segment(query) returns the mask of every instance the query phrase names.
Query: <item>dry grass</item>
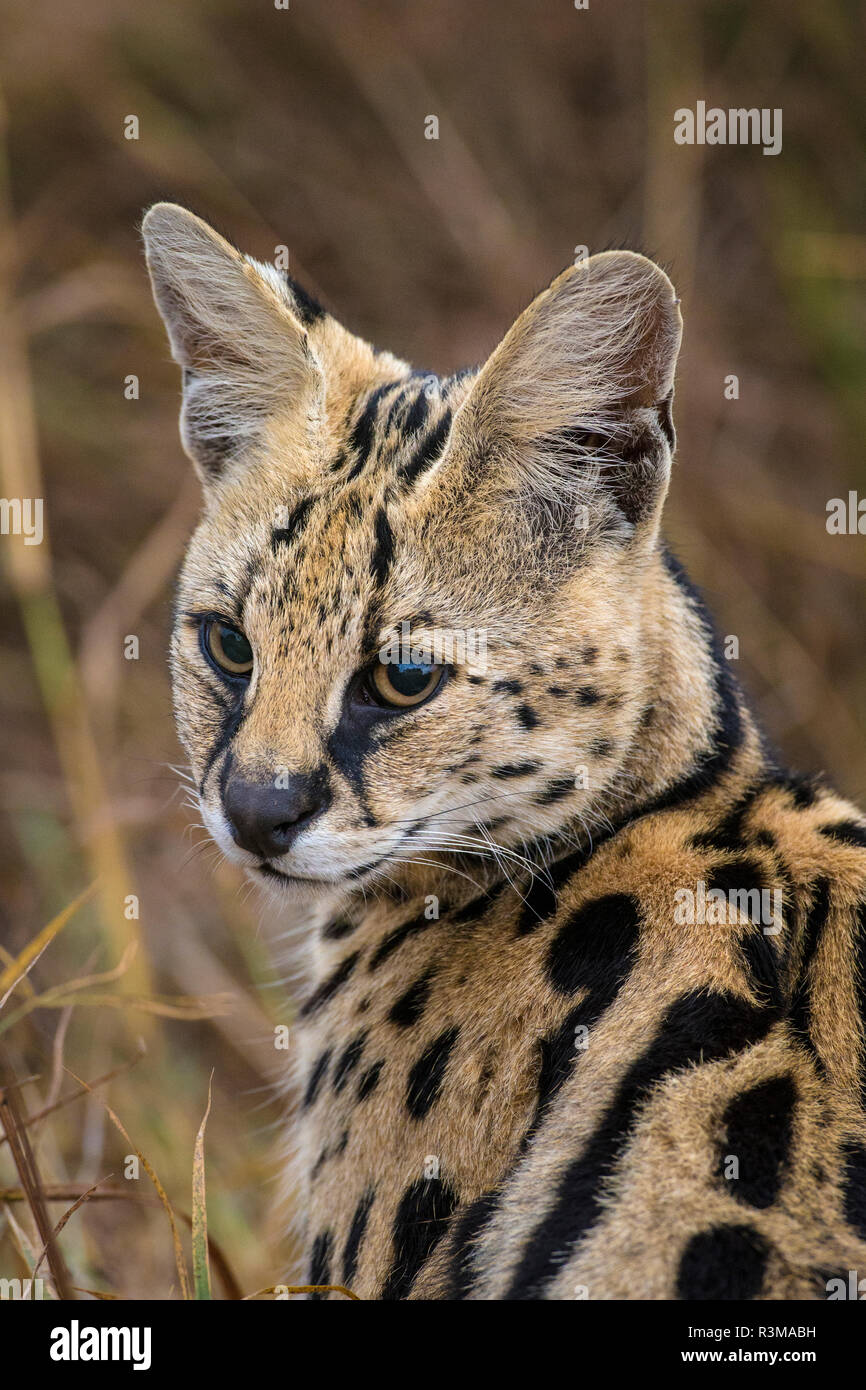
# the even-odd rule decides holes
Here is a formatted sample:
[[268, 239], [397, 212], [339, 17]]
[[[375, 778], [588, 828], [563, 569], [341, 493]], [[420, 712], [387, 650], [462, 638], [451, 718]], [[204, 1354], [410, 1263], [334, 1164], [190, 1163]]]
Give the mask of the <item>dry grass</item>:
[[[546, 6], [515, 0], [293, 4], [288, 12], [225, 1], [78, 0], [37, 16], [25, 0], [8, 0], [0, 79], [0, 462], [2, 495], [45, 497], [48, 541], [38, 548], [4, 536], [2, 728], [12, 735], [0, 767], [4, 836], [0, 973], [94, 879], [99, 886], [30, 964], [1, 1011], [7, 1094], [15, 1097], [22, 1183], [8, 1143], [0, 1145], [0, 1278], [26, 1274], [45, 1246], [50, 1278], [103, 1296], [164, 1298], [205, 1289], [201, 1193], [190, 1202], [190, 1170], [214, 1072], [207, 1136], [207, 1209], [212, 1296], [274, 1289], [294, 1255], [271, 1208], [276, 1023], [291, 1019], [258, 936], [258, 910], [203, 842], [187, 843], [164, 660], [172, 577], [198, 502], [176, 439], [177, 379], [149, 298], [136, 230], [144, 206], [163, 195], [191, 205], [260, 257], [287, 242], [293, 272], [358, 331], [428, 367], [446, 370], [482, 358], [531, 295], [573, 257], [575, 246], [635, 245], [659, 256], [682, 293], [686, 334], [677, 398], [679, 454], [667, 529], [741, 650], [740, 669], [769, 731], [797, 766], [823, 769], [852, 797], [866, 794], [863, 541], [825, 534], [826, 500], [865, 486], [866, 240], [858, 181], [866, 118], [861, 72], [863, 12], [840, 0], [710, 0]], [[784, 152], [673, 146], [673, 109], [696, 102], [784, 108]], [[147, 1158], [172, 1210], [176, 1241], [142, 1159]], [[424, 117], [439, 115], [440, 141], [423, 140]], [[740, 376], [740, 401], [724, 400], [723, 378]], [[140, 117], [140, 140], [122, 138], [127, 114]], [[140, 660], [124, 660], [125, 635], [139, 636]], [[127, 375], [139, 376], [140, 399], [123, 399]], [[122, 1176], [138, 1150], [141, 1177]], [[47, 1235], [74, 1208], [55, 1243]]]

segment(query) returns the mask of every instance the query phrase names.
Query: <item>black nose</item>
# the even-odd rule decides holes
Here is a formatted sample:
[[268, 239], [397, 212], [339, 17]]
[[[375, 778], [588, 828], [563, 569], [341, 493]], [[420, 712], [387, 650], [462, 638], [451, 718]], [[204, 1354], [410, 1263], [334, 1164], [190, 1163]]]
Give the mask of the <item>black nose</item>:
[[296, 837], [326, 805], [328, 800], [327, 777], [317, 772], [312, 774], [295, 774], [283, 779], [286, 786], [248, 781], [236, 775], [230, 779], [224, 793], [223, 802], [235, 841], [243, 848], [266, 859], [283, 855]]

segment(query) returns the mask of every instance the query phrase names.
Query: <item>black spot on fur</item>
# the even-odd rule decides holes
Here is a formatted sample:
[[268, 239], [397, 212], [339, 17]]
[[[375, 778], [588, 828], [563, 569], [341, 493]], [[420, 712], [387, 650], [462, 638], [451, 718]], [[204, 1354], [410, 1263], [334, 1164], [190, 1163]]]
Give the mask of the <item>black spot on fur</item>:
[[577, 703], [581, 706], [592, 706], [600, 702], [601, 696], [599, 692], [593, 688], [584, 686], [579, 688], [576, 693], [577, 699]]
[[740, 799], [725, 818], [718, 824], [691, 837], [690, 842], [694, 847], [739, 852], [746, 848], [748, 839], [744, 825], [744, 821], [755, 801], [763, 792], [766, 784], [762, 782], [756, 786], [751, 787]]
[[[767, 1209], [778, 1197], [790, 1160], [797, 1092], [793, 1079], [785, 1074], [762, 1082], [730, 1100], [723, 1117], [724, 1130], [717, 1170], [725, 1188], [738, 1200], [758, 1209]], [[738, 1160], [738, 1176], [725, 1179], [726, 1160], [731, 1156]]]
[[342, 1280], [344, 1285], [350, 1289], [356, 1272], [360, 1248], [364, 1237], [369, 1216], [375, 1197], [375, 1191], [372, 1187], [366, 1189], [359, 1201], [354, 1214], [344, 1249], [342, 1261]]
[[525, 1150], [541, 1124], [548, 1109], [570, 1075], [575, 1064], [583, 1054], [577, 1045], [577, 1028], [581, 1026], [590, 1027], [603, 1011], [600, 1000], [587, 999], [584, 1004], [573, 1009], [552, 1033], [541, 1039], [539, 1046], [540, 1062], [537, 1103], [534, 1115], [521, 1141], [521, 1150]]
[[339, 940], [343, 939], [354, 932], [357, 928], [358, 924], [353, 922], [345, 917], [341, 917], [326, 926], [322, 933], [323, 937], [330, 940]]
[[300, 1012], [301, 1017], [310, 1017], [326, 1004], [349, 979], [359, 958], [360, 952], [355, 952], [341, 961], [331, 976], [320, 985], [305, 1003]]
[[523, 703], [517, 707], [516, 712], [517, 719], [525, 729], [530, 730], [535, 728], [539, 725], [540, 721], [538, 716], [529, 704]]
[[420, 1179], [411, 1185], [404, 1194], [395, 1217], [393, 1230], [394, 1256], [391, 1268], [382, 1290], [381, 1298], [386, 1301], [406, 1299], [419, 1272], [445, 1231], [448, 1220], [457, 1204], [457, 1195], [447, 1183], [434, 1179]]
[[774, 1006], [780, 1005], [782, 998], [782, 989], [779, 974], [779, 965], [776, 949], [772, 943], [773, 939], [758, 928], [756, 929], [745, 933], [740, 939], [739, 945], [745, 961], [746, 970], [751, 982], [763, 1000]]
[[747, 1225], [723, 1225], [698, 1233], [691, 1238], [682, 1254], [677, 1277], [677, 1298], [688, 1301], [709, 1300], [752, 1300], [760, 1294], [769, 1253], [767, 1243], [758, 1231]]
[[474, 1240], [482, 1229], [485, 1222], [495, 1211], [499, 1193], [489, 1192], [482, 1195], [469, 1205], [456, 1224], [450, 1262], [450, 1297], [455, 1300], [464, 1299], [471, 1290], [473, 1279]]
[[547, 876], [536, 875], [525, 894], [517, 929], [517, 935], [526, 935], [536, 930], [540, 923], [556, 911], [558, 900], [556, 886], [548, 872]]
[[415, 1120], [424, 1118], [438, 1099], [448, 1062], [459, 1035], [459, 1028], [453, 1027], [444, 1032], [432, 1042], [411, 1069], [408, 1080], [406, 1102], [409, 1112]]
[[820, 943], [829, 914], [831, 902], [829, 884], [826, 879], [820, 878], [814, 886], [812, 902], [806, 917], [803, 935], [803, 942], [796, 983], [789, 1011], [790, 1024], [795, 1034], [806, 1047], [819, 1068], [824, 1069], [811, 1035], [812, 1010], [811, 1001], [811, 967]]
[[510, 693], [519, 695], [523, 692], [523, 687], [520, 681], [515, 679], [500, 679], [493, 682], [492, 687], [493, 691]]
[[305, 498], [297, 504], [288, 518], [285, 528], [274, 528], [271, 537], [272, 550], [277, 551], [280, 545], [288, 545], [300, 532], [303, 528], [313, 503], [313, 498]]
[[641, 920], [637, 900], [630, 895], [613, 894], [590, 901], [571, 914], [550, 945], [546, 963], [547, 973], [553, 986], [560, 994], [571, 995], [581, 988], [597, 988], [614, 994], [630, 968], [638, 940]]
[[423, 914], [414, 918], [389, 932], [378, 946], [370, 961], [369, 968], [371, 972], [378, 968], [385, 960], [407, 940], [430, 927], [435, 919], [428, 919]]
[[587, 844], [586, 848], [575, 851], [550, 865], [535, 877], [524, 895], [524, 901], [517, 927], [517, 935], [524, 935], [534, 931], [541, 922], [556, 911], [558, 902], [558, 892], [564, 883], [585, 866], [594, 848], [598, 848], [613, 832], [599, 834], [591, 845]]
[[357, 1093], [357, 1098], [359, 1102], [364, 1100], [377, 1088], [384, 1065], [384, 1060], [379, 1060], [363, 1073], [359, 1081]]
[[414, 982], [394, 1004], [388, 1014], [389, 1021], [402, 1028], [413, 1027], [421, 1018], [429, 998], [433, 975], [433, 971], [427, 971], [424, 975]]
[[713, 890], [721, 891], [728, 899], [730, 894], [758, 894], [757, 898], [749, 896], [746, 900], [734, 898], [734, 902], [739, 902], [751, 921], [756, 925], [761, 925], [761, 893], [769, 887], [761, 866], [748, 858], [737, 858], [715, 865], [710, 872], [706, 883], [707, 895]]
[[458, 925], [479, 920], [494, 904], [505, 889], [503, 888], [493, 893], [484, 892], [474, 897], [462, 906], [449, 914], [448, 919], [450, 923]]
[[536, 761], [529, 761], [516, 764], [503, 764], [491, 769], [490, 776], [502, 780], [530, 775], [538, 770], [542, 764]]
[[333, 1078], [333, 1086], [336, 1093], [342, 1092], [352, 1072], [356, 1068], [360, 1061], [367, 1037], [367, 1033], [362, 1033], [349, 1042], [335, 1064]]
[[548, 783], [545, 789], [536, 796], [535, 800], [537, 805], [548, 805], [553, 804], [565, 798], [575, 790], [575, 779], [571, 777], [557, 778]]
[[780, 784], [789, 792], [796, 808], [801, 810], [807, 809], [816, 803], [818, 795], [818, 789], [813, 778], [801, 775], [788, 775], [780, 780]]
[[303, 1108], [308, 1108], [314, 1103], [328, 1068], [333, 1050], [329, 1048], [323, 1052], [315, 1062], [310, 1075], [303, 1101]]
[[842, 843], [858, 847], [866, 848], [866, 826], [852, 821], [846, 821], [820, 827], [820, 832], [827, 837]]
[[543, 1298], [546, 1284], [559, 1273], [564, 1253], [572, 1250], [602, 1215], [605, 1183], [626, 1149], [639, 1114], [651, 1093], [668, 1076], [697, 1064], [723, 1059], [743, 1050], [765, 1036], [778, 1016], [773, 1010], [758, 1008], [729, 993], [694, 991], [680, 997], [661, 1020], [656, 1036], [643, 1055], [628, 1069], [589, 1142], [561, 1176], [552, 1205], [527, 1244], [506, 1298]]
[[[860, 1017], [866, 1033], [866, 902], [861, 902], [857, 909], [855, 923], [854, 952], [855, 959], [854, 976]], [[866, 1048], [861, 1055], [861, 1104], [866, 1111]]]
[[606, 758], [610, 756], [616, 746], [612, 740], [602, 738], [592, 739], [589, 745], [589, 751], [591, 755], [600, 758]]
[[[333, 1244], [333, 1233], [329, 1230], [325, 1230], [316, 1236], [312, 1248], [310, 1262], [308, 1283], [312, 1285], [326, 1285], [330, 1283], [330, 1263]], [[310, 1299], [320, 1299], [325, 1296], [320, 1293], [311, 1293]]]
[[866, 1240], [866, 1148], [861, 1144], [851, 1144], [843, 1152], [844, 1165], [843, 1196], [846, 1221], [857, 1231], [861, 1239]]

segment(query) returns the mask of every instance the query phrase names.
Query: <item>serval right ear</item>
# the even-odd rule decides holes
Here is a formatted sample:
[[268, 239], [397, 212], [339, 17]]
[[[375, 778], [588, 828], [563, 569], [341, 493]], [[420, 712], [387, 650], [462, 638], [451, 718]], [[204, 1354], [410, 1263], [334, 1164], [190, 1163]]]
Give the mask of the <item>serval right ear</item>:
[[642, 537], [651, 540], [666, 491], [674, 439], [671, 411], [674, 376], [682, 329], [678, 300], [668, 276], [649, 259], [629, 251], [604, 252], [566, 270], [524, 310], [480, 371], [455, 419], [449, 449], [425, 482], [432, 495], [439, 486], [472, 496], [475, 510], [486, 500], [496, 509], [509, 497], [531, 511], [539, 502], [571, 515], [577, 506], [589, 513], [594, 527], [630, 537], [640, 528]]
[[305, 427], [322, 389], [322, 373], [303, 322], [309, 315], [309, 303], [294, 293], [290, 281], [273, 268], [245, 257], [197, 216], [172, 203], [158, 203], [147, 212], [142, 227], [154, 297], [167, 330], [173, 357], [183, 370], [182, 442], [205, 483], [214, 482], [233, 461], [245, 457], [260, 439], [269, 419], [289, 406], [300, 431]]

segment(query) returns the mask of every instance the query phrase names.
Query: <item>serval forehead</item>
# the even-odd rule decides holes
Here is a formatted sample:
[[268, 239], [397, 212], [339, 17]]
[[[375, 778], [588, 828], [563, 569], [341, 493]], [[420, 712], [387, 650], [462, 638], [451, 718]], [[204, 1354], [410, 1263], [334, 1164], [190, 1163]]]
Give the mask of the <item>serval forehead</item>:
[[340, 484], [349, 484], [362, 475], [377, 474], [404, 489], [409, 487], [438, 460], [447, 441], [455, 411], [465, 398], [477, 369], [467, 369], [444, 379], [431, 372], [408, 368], [405, 374], [373, 382], [351, 398], [348, 409], [343, 408], [337, 430], [338, 442], [328, 466], [329, 477]]
[[251, 606], [281, 616], [294, 607], [297, 618], [331, 624], [335, 615], [368, 602], [371, 591], [381, 591], [390, 575], [399, 534], [401, 513], [426, 472], [440, 459], [447, 444], [453, 418], [476, 373], [472, 368], [444, 380], [429, 372], [408, 371], [404, 376], [374, 383], [354, 396], [343, 417], [328, 463], [318, 476], [299, 487], [285, 479], [278, 458], [264, 457], [227, 480], [190, 550], [193, 583], [198, 584], [206, 573], [223, 602], [222, 612], [240, 622]]

